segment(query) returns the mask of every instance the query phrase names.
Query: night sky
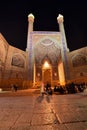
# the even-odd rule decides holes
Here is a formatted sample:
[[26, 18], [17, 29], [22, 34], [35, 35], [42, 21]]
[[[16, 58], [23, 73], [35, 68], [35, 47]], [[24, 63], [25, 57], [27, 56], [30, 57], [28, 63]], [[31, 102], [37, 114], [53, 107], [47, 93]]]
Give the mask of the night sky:
[[26, 49], [27, 41], [27, 34], [28, 22], [27, 17], [28, 19], [28, 14], [33, 13], [35, 17], [34, 27], [34, 31], [59, 31], [59, 27], [57, 21], [57, 17], [60, 13], [61, 14], [64, 16], [64, 24], [68, 47], [70, 50], [71, 51], [82, 48], [87, 46], [87, 6], [86, 2], [83, 1], [85, 0], [80, 1], [72, 0], [69, 1], [65, 0], [43, 0], [40, 1], [36, 0], [23, 0], [7, 1], [7, 2], [3, 0], [1, 4], [0, 2], [0, 31], [5, 38], [9, 44], [20, 49], [24, 50]]

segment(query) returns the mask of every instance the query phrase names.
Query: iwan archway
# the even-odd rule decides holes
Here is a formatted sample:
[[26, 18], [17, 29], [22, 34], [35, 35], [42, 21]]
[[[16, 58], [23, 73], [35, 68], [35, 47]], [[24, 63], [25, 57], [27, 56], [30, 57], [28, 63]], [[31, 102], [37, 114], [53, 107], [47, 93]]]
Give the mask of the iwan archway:
[[51, 38], [46, 36], [33, 46], [34, 58], [34, 75], [33, 86], [38, 85], [36, 86], [40, 86], [41, 82], [44, 82], [46, 85], [46, 83], [50, 83], [52, 85], [50, 86], [58, 85], [59, 82], [59, 84], [63, 84], [65, 83], [64, 70], [63, 64], [62, 60], [61, 49], [60, 45]]
[[52, 81], [52, 67], [49, 62], [48, 60], [45, 60], [43, 65], [42, 68], [42, 81], [45, 83], [43, 84], [50, 83], [51, 85]]
[[[58, 18], [57, 16], [57, 21], [59, 25], [59, 32], [40, 31], [33, 31], [34, 16], [33, 14], [29, 14], [28, 17], [29, 26], [28, 27], [28, 33], [27, 46], [26, 50], [28, 53], [28, 80], [30, 84], [31, 82], [31, 86], [40, 86], [41, 84], [41, 82], [47, 82], [47, 81], [51, 82], [52, 87], [53, 86], [58, 83], [62, 85], [63, 84], [64, 84], [69, 80], [68, 59], [67, 55], [68, 49], [65, 34], [63, 23], [64, 20], [62, 15], [59, 14]], [[43, 67], [46, 61], [49, 63], [49, 69], [44, 69], [44, 67]]]

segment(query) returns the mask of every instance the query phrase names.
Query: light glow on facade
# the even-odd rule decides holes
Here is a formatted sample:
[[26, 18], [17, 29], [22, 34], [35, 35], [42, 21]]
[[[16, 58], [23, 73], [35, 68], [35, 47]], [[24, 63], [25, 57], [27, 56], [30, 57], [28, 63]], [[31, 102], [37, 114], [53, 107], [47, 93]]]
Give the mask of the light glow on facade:
[[48, 62], [46, 60], [44, 64], [44, 69], [46, 69], [50, 68], [50, 66]]

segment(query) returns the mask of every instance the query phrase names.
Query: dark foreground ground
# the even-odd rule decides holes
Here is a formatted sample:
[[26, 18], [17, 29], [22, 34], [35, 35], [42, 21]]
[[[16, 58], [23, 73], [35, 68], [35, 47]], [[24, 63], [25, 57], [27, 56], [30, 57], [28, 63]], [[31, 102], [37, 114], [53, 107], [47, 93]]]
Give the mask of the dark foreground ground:
[[44, 95], [44, 97], [40, 97], [39, 90], [30, 89], [32, 90], [25, 90], [14, 92], [5, 92], [5, 91], [0, 93], [0, 130], [87, 130], [87, 90], [81, 93], [72, 94], [58, 95], [53, 94], [52, 96], [50, 95], [51, 96]]

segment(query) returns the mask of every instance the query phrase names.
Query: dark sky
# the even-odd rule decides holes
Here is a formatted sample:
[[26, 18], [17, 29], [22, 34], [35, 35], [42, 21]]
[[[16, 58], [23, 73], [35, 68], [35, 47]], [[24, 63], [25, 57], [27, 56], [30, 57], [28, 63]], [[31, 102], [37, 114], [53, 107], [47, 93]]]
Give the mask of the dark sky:
[[64, 23], [67, 41], [70, 51], [74, 50], [87, 46], [87, 6], [86, 2], [83, 1], [85, 0], [80, 1], [72, 0], [69, 1], [65, 0], [40, 0], [42, 1], [34, 0], [23, 0], [7, 1], [3, 0], [1, 4], [0, 2], [0, 31], [5, 38], [9, 44], [20, 49], [24, 50], [26, 49], [27, 39], [27, 32], [28, 24], [27, 17], [29, 13], [33, 13], [35, 17], [34, 27], [34, 31], [59, 31], [59, 28], [57, 22], [57, 18], [58, 14], [62, 14], [64, 17]]

